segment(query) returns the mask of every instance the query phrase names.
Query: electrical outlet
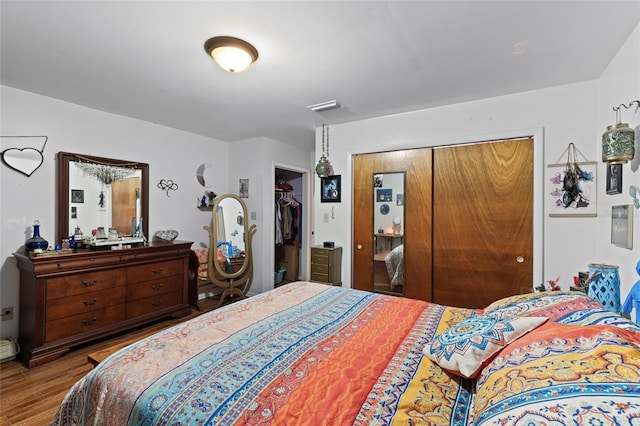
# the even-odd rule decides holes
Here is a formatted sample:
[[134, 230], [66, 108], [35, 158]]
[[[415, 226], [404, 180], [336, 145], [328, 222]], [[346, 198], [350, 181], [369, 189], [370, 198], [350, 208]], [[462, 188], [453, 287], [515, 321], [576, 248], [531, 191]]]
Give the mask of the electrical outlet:
[[1, 312], [2, 321], [12, 320], [13, 318], [13, 307], [9, 307], [5, 308], [2, 308], [2, 314]]

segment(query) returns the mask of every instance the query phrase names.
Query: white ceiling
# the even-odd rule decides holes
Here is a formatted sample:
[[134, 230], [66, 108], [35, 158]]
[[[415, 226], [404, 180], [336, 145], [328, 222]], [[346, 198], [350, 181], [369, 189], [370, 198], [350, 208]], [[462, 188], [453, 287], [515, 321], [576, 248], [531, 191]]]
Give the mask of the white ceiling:
[[[311, 150], [314, 144], [314, 129], [323, 123], [332, 124], [588, 80], [597, 79], [640, 21], [640, 1], [315, 1], [231, 1], [4, 1], [0, 1], [0, 84], [230, 142], [255, 137], [267, 137]], [[203, 42], [214, 35], [232, 35], [250, 41], [259, 51], [259, 60], [245, 73], [233, 74], [220, 70], [204, 52]], [[305, 106], [336, 99], [344, 108], [321, 114], [309, 111]]]

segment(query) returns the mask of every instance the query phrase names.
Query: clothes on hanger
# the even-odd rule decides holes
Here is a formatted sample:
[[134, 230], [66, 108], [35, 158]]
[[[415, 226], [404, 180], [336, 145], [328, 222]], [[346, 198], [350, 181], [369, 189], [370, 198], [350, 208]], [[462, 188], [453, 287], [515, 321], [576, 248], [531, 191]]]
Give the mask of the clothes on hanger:
[[297, 245], [300, 245], [300, 232], [299, 234], [301, 215], [301, 203], [297, 200], [292, 192], [288, 191], [276, 191], [275, 203], [274, 207], [275, 211], [275, 245], [281, 245], [287, 242], [292, 242]]

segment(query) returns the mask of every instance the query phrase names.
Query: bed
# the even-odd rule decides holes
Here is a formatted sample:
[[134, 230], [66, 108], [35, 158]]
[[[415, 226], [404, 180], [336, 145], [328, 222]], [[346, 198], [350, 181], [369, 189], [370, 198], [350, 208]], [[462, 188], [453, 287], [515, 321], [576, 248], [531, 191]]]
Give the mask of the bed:
[[389, 278], [391, 289], [390, 291], [402, 293], [404, 284], [404, 262], [402, 261], [403, 255], [403, 245], [401, 244], [393, 249], [385, 256], [384, 260]]
[[556, 292], [526, 294], [503, 299], [479, 311], [307, 282], [294, 282], [210, 312], [146, 338], [111, 355], [72, 387], [56, 413], [54, 425], [193, 425], [197, 424], [288, 425], [493, 425], [640, 424], [640, 330], [633, 322], [607, 310], [582, 293]]

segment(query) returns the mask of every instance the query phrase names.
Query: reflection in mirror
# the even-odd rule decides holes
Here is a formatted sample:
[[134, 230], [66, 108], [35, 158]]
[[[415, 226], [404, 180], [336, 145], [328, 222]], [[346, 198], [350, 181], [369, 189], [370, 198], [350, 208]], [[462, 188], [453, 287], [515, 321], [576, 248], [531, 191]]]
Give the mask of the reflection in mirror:
[[92, 244], [99, 246], [102, 240], [107, 244], [114, 240], [135, 242], [139, 240], [143, 242], [148, 233], [148, 164], [61, 152], [58, 155], [58, 241], [73, 235], [79, 241], [91, 239], [93, 230], [97, 230]]
[[393, 173], [375, 173], [372, 180], [374, 188], [373, 195], [373, 227], [374, 246], [373, 261], [374, 269], [373, 273], [374, 291], [395, 294], [404, 294], [404, 226], [405, 172], [395, 172]]
[[216, 217], [216, 243], [219, 251], [223, 253], [228, 259], [237, 259], [243, 261], [245, 256], [245, 248], [244, 237], [245, 233], [244, 224], [244, 209], [239, 200], [230, 197], [226, 197], [218, 202], [214, 210]]

